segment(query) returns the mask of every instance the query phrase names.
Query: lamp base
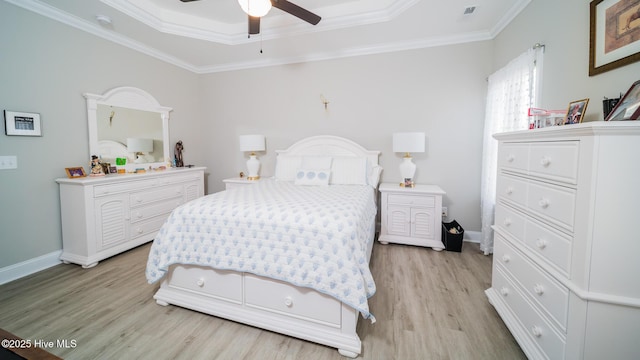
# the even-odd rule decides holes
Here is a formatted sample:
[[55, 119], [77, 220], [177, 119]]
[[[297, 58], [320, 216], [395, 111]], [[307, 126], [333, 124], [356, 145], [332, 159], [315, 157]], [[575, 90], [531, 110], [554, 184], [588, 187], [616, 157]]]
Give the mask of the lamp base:
[[416, 169], [416, 165], [412, 161], [412, 159], [408, 153], [407, 153], [403, 159], [403, 161], [400, 165], [399, 168], [403, 181], [399, 186], [406, 187], [415, 187], [413, 180], [415, 173]]
[[246, 178], [248, 179], [246, 180], [252, 181], [261, 179], [260, 178], [260, 176], [250, 176]]
[[248, 174], [247, 179], [250, 180], [258, 180], [259, 178], [260, 163], [254, 153], [250, 154], [250, 158], [247, 162]]

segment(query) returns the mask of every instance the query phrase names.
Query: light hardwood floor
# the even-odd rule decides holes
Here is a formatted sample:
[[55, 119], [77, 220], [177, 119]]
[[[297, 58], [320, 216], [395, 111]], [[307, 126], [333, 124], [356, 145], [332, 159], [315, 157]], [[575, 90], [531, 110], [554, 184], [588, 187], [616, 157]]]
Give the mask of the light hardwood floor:
[[[99, 263], [94, 269], [84, 269], [76, 265], [59, 265], [33, 275], [0, 286], [0, 327], [24, 339], [50, 341], [75, 340], [76, 347], [54, 347], [47, 350], [66, 359], [344, 359], [335, 349], [243, 325], [173, 306], [160, 307], [152, 298], [159, 285], [147, 285], [144, 273], [149, 248], [147, 244]], [[525, 359], [524, 355], [504, 324], [486, 298], [483, 291], [490, 287], [491, 258], [481, 254], [477, 244], [464, 243], [462, 254], [394, 244], [384, 245], [375, 243], [371, 265], [378, 291], [370, 300], [370, 308], [378, 320], [374, 325], [360, 317], [357, 330], [364, 346], [360, 359]]]

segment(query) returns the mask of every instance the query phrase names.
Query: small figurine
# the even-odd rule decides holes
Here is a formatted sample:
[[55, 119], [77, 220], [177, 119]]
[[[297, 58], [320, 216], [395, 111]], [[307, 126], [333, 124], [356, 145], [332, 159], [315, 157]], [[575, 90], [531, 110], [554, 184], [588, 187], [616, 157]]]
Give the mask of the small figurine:
[[104, 176], [105, 174], [101, 163], [97, 155], [92, 155], [91, 166], [91, 171], [90, 176]]
[[184, 167], [184, 165], [182, 153], [183, 149], [183, 145], [181, 140], [180, 140], [176, 143], [174, 153], [175, 164], [175, 167]]

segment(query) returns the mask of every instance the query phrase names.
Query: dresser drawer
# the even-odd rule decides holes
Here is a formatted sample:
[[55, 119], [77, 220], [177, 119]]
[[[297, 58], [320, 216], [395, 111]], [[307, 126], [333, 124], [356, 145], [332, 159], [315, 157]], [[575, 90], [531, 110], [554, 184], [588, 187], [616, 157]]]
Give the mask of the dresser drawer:
[[525, 244], [533, 251], [549, 262], [550, 264], [558, 269], [568, 277], [570, 270], [572, 239], [556, 230], [538, 223], [532, 220], [528, 220], [526, 226], [526, 235], [524, 239]]
[[519, 252], [512, 247], [503, 239], [496, 235], [496, 241], [494, 249], [494, 257], [499, 265], [505, 269], [512, 275], [516, 282], [522, 286], [529, 298], [539, 305], [542, 310], [551, 316], [558, 326], [566, 332], [569, 293], [567, 288], [553, 279], [541, 269], [536, 266]]
[[269, 282], [257, 276], [245, 273], [245, 301], [247, 306], [253, 307], [272, 312], [288, 315], [338, 327], [341, 322], [340, 310], [341, 304], [338, 300], [310, 289], [299, 287], [295, 287], [285, 282], [273, 280]]
[[503, 174], [499, 174], [497, 181], [496, 193], [499, 199], [506, 200], [524, 207], [527, 203], [527, 180], [517, 177]]
[[105, 196], [118, 193], [149, 189], [156, 187], [160, 184], [156, 181], [152, 179], [150, 180], [143, 180], [129, 181], [113, 184], [98, 185], [94, 186], [94, 197]]
[[529, 174], [535, 175], [572, 184], [577, 184], [577, 176], [579, 149], [579, 141], [560, 141], [558, 142], [543, 142], [531, 144], [529, 159]]
[[148, 235], [155, 237], [159, 230], [167, 219], [167, 216], [159, 216], [149, 220], [137, 222], [131, 225], [130, 230], [132, 240], [133, 239], [143, 236]]
[[498, 154], [498, 167], [504, 169], [526, 173], [528, 165], [529, 145], [526, 143], [503, 143]]
[[531, 181], [528, 186], [527, 203], [527, 207], [534, 212], [544, 217], [550, 222], [558, 225], [570, 231], [573, 231], [575, 212], [576, 191], [573, 189], [548, 184], [541, 182]]
[[183, 203], [183, 199], [178, 198], [167, 200], [136, 208], [132, 208], [130, 211], [131, 223], [145, 220], [156, 216], [163, 215], [168, 215], [173, 210], [177, 207]]
[[237, 272], [229, 271], [185, 265], [176, 266], [169, 280], [169, 287], [190, 291], [239, 304], [242, 304], [242, 274]]
[[500, 295], [500, 299], [517, 319], [518, 324], [526, 335], [538, 348], [544, 354], [546, 359], [564, 359], [566, 343], [564, 336], [555, 330], [551, 324], [547, 322], [544, 318], [525, 297], [523, 293], [519, 290], [509, 278], [509, 276], [498, 267], [494, 266], [492, 278], [492, 286]]
[[131, 193], [130, 198], [130, 203], [132, 207], [162, 200], [176, 198], [182, 198], [184, 194], [184, 185], [171, 185], [169, 186], [165, 186], [159, 187], [152, 189], [143, 191]]
[[389, 204], [414, 205], [418, 206], [435, 207], [435, 196], [421, 195], [395, 194], [389, 194], [387, 199]]
[[512, 235], [520, 241], [523, 241], [525, 237], [525, 225], [526, 221], [524, 216], [509, 208], [505, 205], [499, 203], [496, 205], [495, 218], [495, 224], [501, 227]]

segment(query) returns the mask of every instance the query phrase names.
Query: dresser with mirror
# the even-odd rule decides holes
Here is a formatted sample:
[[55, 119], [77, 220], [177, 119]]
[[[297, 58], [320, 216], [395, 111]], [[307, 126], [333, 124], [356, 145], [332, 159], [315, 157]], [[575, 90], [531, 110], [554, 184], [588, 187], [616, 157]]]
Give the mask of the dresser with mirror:
[[96, 155], [105, 163], [115, 165], [117, 159], [126, 159], [125, 164], [119, 166], [121, 173], [111, 173], [101, 176], [89, 176], [81, 178], [56, 178], [60, 188], [61, 212], [63, 243], [62, 262], [80, 264], [86, 268], [95, 266], [102, 260], [152, 240], [173, 209], [186, 202], [204, 196], [204, 167], [172, 168], [169, 138], [169, 115], [171, 108], [160, 105], [156, 99], [144, 90], [132, 87], [119, 87], [100, 95], [86, 93], [90, 155]]

